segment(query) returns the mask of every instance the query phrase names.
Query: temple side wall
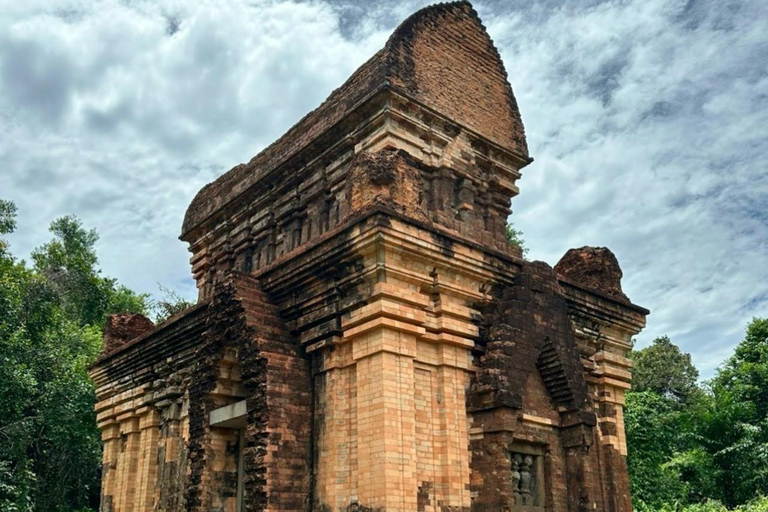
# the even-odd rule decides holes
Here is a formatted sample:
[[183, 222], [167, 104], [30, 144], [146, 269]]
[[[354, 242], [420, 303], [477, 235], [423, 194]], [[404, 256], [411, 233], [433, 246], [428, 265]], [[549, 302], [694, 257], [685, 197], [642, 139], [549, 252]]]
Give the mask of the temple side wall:
[[102, 465], [101, 512], [142, 512], [154, 510], [181, 510], [182, 496], [185, 482], [186, 446], [188, 439], [188, 399], [185, 393], [175, 393], [187, 386], [187, 382], [179, 382], [180, 386], [169, 386], [154, 392], [152, 384], [142, 384], [131, 388], [132, 381], [128, 380], [120, 383], [119, 388], [125, 389], [110, 396], [115, 390], [116, 385], [97, 387], [99, 401], [96, 405], [98, 425], [102, 433], [103, 450]]
[[129, 348], [97, 363], [90, 372], [96, 384], [97, 403], [96, 408], [98, 426], [102, 432], [103, 450], [103, 464], [101, 512], [143, 512], [151, 510], [181, 511], [183, 492], [186, 480], [187, 444], [189, 437], [188, 411], [189, 407], [188, 393], [189, 379], [195, 352], [194, 345], [199, 339], [205, 324], [204, 309], [198, 308], [164, 333], [170, 338], [180, 337], [185, 341], [171, 350], [163, 344], [153, 344], [142, 354]]

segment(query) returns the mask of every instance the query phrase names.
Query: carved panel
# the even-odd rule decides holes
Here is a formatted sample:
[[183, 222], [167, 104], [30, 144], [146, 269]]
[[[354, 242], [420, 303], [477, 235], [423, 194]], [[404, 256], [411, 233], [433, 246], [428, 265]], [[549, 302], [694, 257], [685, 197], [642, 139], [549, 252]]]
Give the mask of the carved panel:
[[545, 501], [546, 478], [544, 468], [544, 448], [534, 445], [515, 443], [510, 450], [511, 478], [513, 493], [512, 502], [510, 506], [511, 510], [516, 511], [542, 512], [546, 510], [544, 505]]

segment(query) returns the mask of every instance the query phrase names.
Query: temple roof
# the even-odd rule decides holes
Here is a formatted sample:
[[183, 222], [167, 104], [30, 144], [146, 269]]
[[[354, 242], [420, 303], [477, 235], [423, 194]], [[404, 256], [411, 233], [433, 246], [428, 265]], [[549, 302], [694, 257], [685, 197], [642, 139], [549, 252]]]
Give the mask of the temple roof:
[[524, 131], [518, 108], [501, 59], [482, 23], [468, 1], [434, 4], [418, 11], [405, 20], [393, 33], [384, 47], [358, 69], [316, 109], [305, 116], [281, 137], [245, 164], [240, 164], [200, 190], [186, 212], [181, 235], [182, 240], [196, 227], [352, 112], [359, 104], [384, 88], [389, 88], [438, 112], [455, 123], [527, 159], [528, 153]]

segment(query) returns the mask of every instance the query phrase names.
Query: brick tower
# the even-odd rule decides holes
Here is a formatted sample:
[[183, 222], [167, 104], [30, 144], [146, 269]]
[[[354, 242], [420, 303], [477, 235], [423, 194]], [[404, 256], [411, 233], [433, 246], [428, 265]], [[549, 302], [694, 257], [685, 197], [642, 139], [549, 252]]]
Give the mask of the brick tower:
[[248, 163], [237, 166], [197, 193], [184, 218], [181, 239], [189, 244], [199, 304], [156, 327], [136, 317], [113, 317], [105, 329], [105, 350], [90, 371], [97, 388], [97, 414], [104, 441], [102, 512], [250, 511], [525, 512], [630, 511], [622, 404], [630, 377], [627, 355], [631, 338], [643, 328], [647, 311], [631, 303], [620, 289], [621, 271], [613, 254], [605, 248], [574, 248], [553, 268], [541, 262], [527, 262], [505, 239], [505, 226], [521, 169], [531, 162], [517, 105], [499, 54], [469, 2], [453, 2], [426, 7], [403, 22], [381, 49], [318, 107]]

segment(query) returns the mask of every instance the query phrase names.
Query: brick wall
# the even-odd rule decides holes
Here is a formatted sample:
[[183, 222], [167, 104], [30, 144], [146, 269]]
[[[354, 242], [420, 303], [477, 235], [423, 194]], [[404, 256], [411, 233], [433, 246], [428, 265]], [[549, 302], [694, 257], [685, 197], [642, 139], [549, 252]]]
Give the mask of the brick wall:
[[472, 463], [474, 500], [472, 509], [481, 512], [509, 508], [513, 510], [523, 505], [512, 484], [512, 453], [536, 449], [546, 467], [543, 485], [544, 505], [553, 511], [630, 510], [624, 507], [615, 508], [603, 503], [603, 487], [612, 485], [613, 474], [600, 473], [595, 414], [569, 319], [567, 303], [552, 269], [542, 262], [524, 263], [514, 285], [499, 287], [494, 300], [487, 308], [483, 320], [487, 334], [486, 352], [480, 359], [468, 398], [468, 409], [473, 415]]
[[496, 49], [476, 13], [468, 2], [455, 2], [427, 8], [414, 14], [399, 27], [388, 42], [387, 47], [394, 57], [398, 71], [392, 78], [393, 85], [404, 90], [408, 96], [415, 98], [495, 143], [527, 156], [525, 135], [517, 104], [507, 79], [507, 73]]

